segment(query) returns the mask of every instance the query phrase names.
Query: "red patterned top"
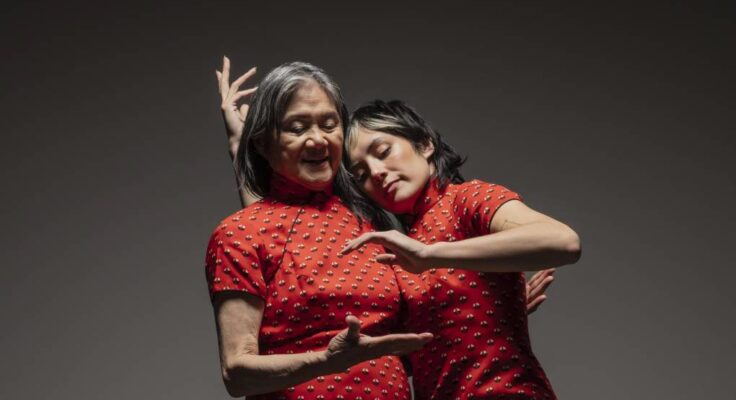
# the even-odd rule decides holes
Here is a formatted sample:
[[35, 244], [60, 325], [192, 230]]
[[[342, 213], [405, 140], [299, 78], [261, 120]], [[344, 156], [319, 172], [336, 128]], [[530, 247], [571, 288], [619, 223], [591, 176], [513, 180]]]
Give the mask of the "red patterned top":
[[[384, 251], [378, 246], [372, 245], [344, 256], [338, 254], [344, 243], [373, 228], [366, 222], [361, 225], [339, 198], [328, 192], [311, 192], [280, 177], [272, 179], [270, 195], [224, 219], [215, 230], [209, 242], [206, 259], [206, 273], [211, 296], [222, 291], [243, 291], [263, 299], [265, 307], [259, 334], [260, 354], [285, 354], [324, 350], [331, 338], [346, 327], [345, 316], [356, 315], [362, 322], [361, 332], [370, 335], [385, 335], [396, 329], [400, 307], [400, 293], [393, 270], [375, 261], [374, 256]], [[399, 357], [388, 356], [355, 365], [345, 373], [323, 376], [272, 394], [255, 396], [251, 399], [353, 399], [357, 400], [390, 399], [410, 399], [407, 377]]]
[[[520, 273], [486, 273], [448, 268], [431, 269], [418, 275], [410, 274], [396, 267], [403, 298], [406, 302], [406, 329], [418, 332], [430, 331], [436, 338], [422, 349], [409, 356], [413, 369], [415, 395], [417, 399], [491, 399], [504, 398], [527, 399], [555, 399], [552, 388], [531, 349], [528, 333], [524, 275]], [[435, 179], [426, 187], [424, 195], [415, 207], [415, 221], [408, 232], [410, 236], [427, 244], [444, 241], [454, 241], [489, 234], [491, 221], [497, 209], [508, 200], [521, 200], [519, 195], [502, 186], [475, 180], [461, 184], [450, 184], [442, 190], [437, 189], [437, 183]]]

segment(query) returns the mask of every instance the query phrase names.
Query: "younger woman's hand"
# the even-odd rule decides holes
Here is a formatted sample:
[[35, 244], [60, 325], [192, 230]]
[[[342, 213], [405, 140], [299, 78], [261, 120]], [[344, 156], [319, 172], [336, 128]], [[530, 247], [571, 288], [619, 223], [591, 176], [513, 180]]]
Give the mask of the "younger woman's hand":
[[218, 90], [221, 96], [221, 109], [226, 128], [230, 154], [234, 157], [237, 152], [245, 120], [249, 108], [248, 103], [238, 104], [240, 100], [256, 91], [257, 87], [253, 87], [245, 90], [240, 90], [240, 86], [244, 84], [247, 80], [255, 74], [256, 68], [252, 68], [229, 84], [230, 72], [230, 60], [226, 55], [223, 59], [222, 71], [215, 70], [218, 82]]
[[345, 254], [355, 250], [364, 244], [369, 243], [373, 243], [381, 245], [387, 250], [391, 252], [378, 255], [375, 260], [384, 264], [397, 264], [407, 271], [413, 273], [420, 273], [430, 268], [428, 254], [428, 250], [429, 246], [421, 242], [411, 238], [400, 232], [395, 230], [389, 231], [366, 233], [351, 241], [341, 250], [341, 254]]

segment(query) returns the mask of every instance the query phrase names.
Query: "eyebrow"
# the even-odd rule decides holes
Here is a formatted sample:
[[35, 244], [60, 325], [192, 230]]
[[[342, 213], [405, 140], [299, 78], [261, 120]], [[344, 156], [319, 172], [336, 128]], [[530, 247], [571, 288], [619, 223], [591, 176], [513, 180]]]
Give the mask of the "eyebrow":
[[[375, 147], [383, 142], [382, 138], [378, 137], [377, 137], [373, 139], [369, 145], [367, 151], [366, 149], [366, 153], [370, 153]], [[352, 171], [357, 167], [360, 162], [355, 162], [357, 163], [353, 163], [348, 170]]]
[[[307, 112], [298, 112], [296, 113], [288, 114], [284, 115], [283, 120], [281, 121], [285, 122], [294, 119], [298, 119], [311, 118], [314, 114]], [[334, 111], [327, 111], [316, 115], [318, 119], [329, 117], [333, 117], [334, 118], [339, 119], [339, 114]]]

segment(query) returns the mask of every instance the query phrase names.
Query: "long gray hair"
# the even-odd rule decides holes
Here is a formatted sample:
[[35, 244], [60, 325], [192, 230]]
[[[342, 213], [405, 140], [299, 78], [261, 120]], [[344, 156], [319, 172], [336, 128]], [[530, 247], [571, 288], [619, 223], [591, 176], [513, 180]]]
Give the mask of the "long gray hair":
[[[273, 132], [280, 132], [280, 126], [292, 97], [301, 86], [311, 81], [315, 81], [333, 102], [338, 113], [343, 132], [347, 129], [349, 114], [338, 85], [320, 68], [306, 62], [291, 62], [280, 65], [268, 73], [262, 80], [250, 104], [235, 162], [235, 168], [241, 185], [250, 192], [262, 197], [269, 193], [271, 176], [273, 172], [268, 162], [258, 151], [255, 144], [257, 140], [268, 139]], [[359, 216], [373, 220], [376, 218], [376, 207], [366, 200], [352, 184], [349, 173], [341, 162], [333, 182], [333, 193], [342, 199], [344, 204]], [[375, 221], [382, 225], [381, 221]]]
[[348, 113], [338, 86], [323, 70], [313, 65], [302, 62], [291, 62], [279, 66], [271, 71], [264, 77], [251, 101], [245, 122], [240, 144], [235, 162], [235, 167], [239, 177], [241, 185], [250, 192], [262, 197], [268, 194], [272, 170], [267, 160], [258, 151], [255, 144], [258, 140], [265, 140], [267, 144], [273, 131], [280, 132], [280, 124], [287, 110], [290, 101], [297, 90], [302, 86], [310, 81], [315, 81], [323, 89], [334, 104], [339, 114], [343, 130], [346, 126], [348, 118]]

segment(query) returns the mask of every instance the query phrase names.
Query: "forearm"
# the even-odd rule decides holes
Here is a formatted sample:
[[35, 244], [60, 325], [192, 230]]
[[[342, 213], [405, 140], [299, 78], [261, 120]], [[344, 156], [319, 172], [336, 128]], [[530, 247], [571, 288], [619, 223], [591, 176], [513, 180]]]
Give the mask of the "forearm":
[[334, 360], [328, 360], [324, 351], [293, 354], [265, 355], [243, 355], [225, 365], [223, 369], [223, 376], [228, 391], [231, 396], [236, 397], [273, 392], [284, 389], [320, 376], [340, 372], [345, 369]]
[[[234, 165], [234, 170], [236, 181], [236, 187], [238, 188], [238, 192], [240, 201], [243, 208], [259, 200], [260, 198], [254, 195], [241, 186], [239, 180], [237, 177], [237, 171]], [[238, 146], [237, 143], [230, 143], [229, 148], [229, 153], [232, 161], [234, 161], [236, 156]]]
[[569, 264], [576, 262], [580, 256], [580, 242], [576, 232], [562, 224], [539, 222], [524, 225], [492, 234], [454, 242], [440, 242], [428, 246], [426, 257], [430, 267], [449, 267], [488, 272], [516, 272], [537, 270]]

